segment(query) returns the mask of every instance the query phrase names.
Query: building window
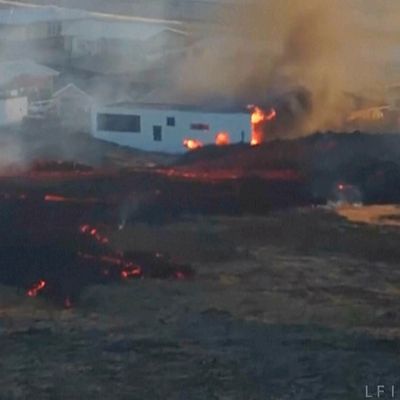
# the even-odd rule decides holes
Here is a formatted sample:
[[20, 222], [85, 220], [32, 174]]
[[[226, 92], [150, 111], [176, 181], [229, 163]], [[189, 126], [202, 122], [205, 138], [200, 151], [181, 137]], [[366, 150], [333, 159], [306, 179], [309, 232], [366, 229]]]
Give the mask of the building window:
[[141, 129], [141, 121], [140, 116], [136, 115], [110, 114], [97, 114], [97, 130], [103, 131], [122, 132], [140, 133]]
[[171, 126], [171, 127], [175, 126], [175, 117], [167, 117], [167, 126]]
[[190, 129], [194, 130], [198, 130], [207, 131], [210, 129], [208, 124], [200, 123], [193, 123], [190, 125]]
[[153, 140], [158, 142], [162, 141], [162, 127], [160, 126], [153, 126]]
[[49, 37], [59, 36], [61, 33], [62, 27], [60, 22], [58, 21], [54, 21], [56, 22], [49, 22], [47, 25], [47, 33]]

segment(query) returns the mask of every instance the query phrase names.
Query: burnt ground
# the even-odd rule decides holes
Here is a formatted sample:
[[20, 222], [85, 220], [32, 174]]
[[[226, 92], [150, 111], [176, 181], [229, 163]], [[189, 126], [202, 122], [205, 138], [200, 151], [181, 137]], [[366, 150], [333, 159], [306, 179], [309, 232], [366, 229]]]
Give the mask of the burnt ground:
[[[50, 171], [29, 170], [23, 175], [2, 177], [0, 184], [0, 235], [3, 252], [8, 242], [41, 246], [92, 221], [110, 239], [112, 248], [128, 251], [168, 254], [179, 263], [191, 266], [196, 272], [193, 279], [140, 279], [86, 287], [72, 309], [64, 309], [42, 297], [26, 298], [24, 290], [6, 286], [0, 288], [0, 399], [249, 399], [364, 399], [364, 385], [399, 384], [399, 313], [400, 273], [398, 269], [400, 232], [397, 227], [366, 225], [349, 222], [333, 213], [316, 207], [293, 208], [320, 202], [338, 181], [359, 187], [369, 202], [399, 201], [399, 173], [396, 138], [383, 137], [380, 150], [376, 151], [376, 138], [356, 134], [348, 137], [329, 135], [251, 148], [208, 149], [185, 157], [177, 164], [169, 157], [130, 152], [81, 138], [76, 148], [54, 144], [39, 148], [29, 159], [68, 160], [100, 166], [106, 170], [62, 172], [51, 163]], [[41, 262], [47, 258], [43, 251], [40, 257], [28, 257]], [[281, 211], [272, 211], [281, 206], [292, 207]], [[376, 153], [385, 154], [385, 159], [377, 158]], [[222, 162], [217, 159], [222, 155], [229, 157]], [[85, 160], [86, 152], [94, 159]], [[125, 229], [117, 228], [122, 221]], [[169, 168], [154, 168], [161, 164]]]
[[105, 286], [91, 286], [84, 291], [78, 304], [72, 309], [62, 310], [39, 298], [29, 299], [15, 289], [3, 287], [0, 292], [0, 371], [1, 399], [241, 399], [364, 399], [364, 385], [398, 384], [400, 340], [399, 321], [400, 272], [398, 268], [400, 231], [394, 227], [354, 224], [318, 207], [290, 211], [275, 211], [265, 216], [221, 216], [197, 217], [181, 216], [171, 223], [160, 225], [130, 222], [122, 231], [109, 226], [107, 232], [113, 244], [125, 250], [166, 251], [183, 262], [190, 262], [197, 272], [195, 279], [183, 281], [145, 279]]

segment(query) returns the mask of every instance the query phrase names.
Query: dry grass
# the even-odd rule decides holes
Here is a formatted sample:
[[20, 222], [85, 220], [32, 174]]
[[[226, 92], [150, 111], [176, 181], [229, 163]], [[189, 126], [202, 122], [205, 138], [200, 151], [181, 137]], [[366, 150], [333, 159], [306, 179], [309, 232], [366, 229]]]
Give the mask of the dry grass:
[[[364, 385], [366, 377], [387, 371], [388, 379], [400, 366], [392, 352], [400, 333], [395, 328], [400, 323], [398, 292], [400, 273], [397, 269], [399, 233], [393, 228], [356, 225], [327, 212], [318, 210], [299, 210], [260, 218], [251, 216], [234, 218], [223, 217], [186, 219], [159, 227], [141, 224], [128, 226], [126, 230], [112, 232], [113, 243], [125, 249], [164, 251], [184, 261], [191, 261], [199, 274], [192, 282], [141, 280], [123, 284], [91, 287], [84, 292], [78, 308], [63, 312], [40, 301], [31, 301], [11, 288], [0, 288], [0, 345], [3, 350], [0, 362], [0, 381], [3, 399], [77, 399], [86, 398], [109, 399], [256, 399], [281, 398], [317, 399], [356, 398], [358, 387]], [[391, 334], [383, 341], [377, 341], [372, 335], [383, 337], [385, 330]], [[355, 331], [369, 333], [358, 337], [349, 332]]]

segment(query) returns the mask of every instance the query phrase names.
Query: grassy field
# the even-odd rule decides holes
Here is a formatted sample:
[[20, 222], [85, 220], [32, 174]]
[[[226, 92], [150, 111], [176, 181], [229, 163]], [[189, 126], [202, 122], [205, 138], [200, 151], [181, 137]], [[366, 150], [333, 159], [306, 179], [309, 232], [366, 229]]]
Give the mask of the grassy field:
[[317, 209], [304, 209], [284, 212], [274, 212], [267, 216], [181, 218], [173, 224], [154, 226], [142, 224], [129, 225], [122, 231], [109, 230], [112, 241], [119, 248], [168, 252], [175, 258], [192, 264], [197, 272], [196, 278], [189, 281], [140, 280], [107, 287], [91, 287], [84, 293], [78, 306], [71, 310], [59, 310], [37, 299], [31, 301], [11, 288], [0, 288], [0, 399], [234, 399], [363, 399], [365, 385], [397, 384], [400, 361], [398, 357], [400, 332], [399, 321], [400, 272], [398, 268], [400, 231], [396, 228], [352, 223], [328, 211]]

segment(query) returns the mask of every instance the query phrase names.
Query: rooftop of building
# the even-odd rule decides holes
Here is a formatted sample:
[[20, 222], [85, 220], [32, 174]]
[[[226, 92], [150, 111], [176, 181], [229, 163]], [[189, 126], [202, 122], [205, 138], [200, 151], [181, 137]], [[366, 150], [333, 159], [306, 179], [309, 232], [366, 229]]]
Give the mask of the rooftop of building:
[[82, 10], [62, 8], [63, 7], [49, 6], [42, 6], [22, 7], [13, 7], [0, 9], [0, 25], [26, 25], [44, 22], [52, 22], [70, 20], [76, 20], [88, 18], [90, 17], [90, 13]]
[[158, 23], [131, 21], [116, 21], [101, 19], [91, 19], [91, 20], [71, 22], [68, 26], [64, 27], [62, 33], [66, 36], [78, 36], [87, 40], [94, 40], [106, 38], [106, 39], [145, 40], [160, 34], [163, 33], [172, 33], [182, 35], [187, 35], [183, 30], [175, 29]]
[[8, 83], [21, 76], [49, 77], [53, 76], [57, 76], [59, 72], [53, 69], [43, 65], [34, 62], [30, 60], [17, 60], [13, 61], [0, 62], [0, 84], [3, 85]]
[[194, 112], [207, 113], [214, 113], [219, 114], [223, 113], [230, 114], [239, 114], [248, 113], [246, 106], [242, 106], [223, 103], [195, 104], [171, 103], [142, 102], [139, 101], [124, 101], [106, 105], [103, 107], [111, 109], [113, 108], [137, 109], [148, 109], [153, 110]]

